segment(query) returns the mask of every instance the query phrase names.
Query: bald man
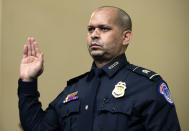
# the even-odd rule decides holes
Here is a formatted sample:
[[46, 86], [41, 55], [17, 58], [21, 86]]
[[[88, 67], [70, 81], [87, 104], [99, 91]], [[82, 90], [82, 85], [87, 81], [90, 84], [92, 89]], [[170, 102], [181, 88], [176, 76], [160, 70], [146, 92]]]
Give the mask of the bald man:
[[20, 75], [18, 91], [20, 118], [23, 129], [27, 131], [180, 131], [180, 128], [174, 104], [169, 90], [165, 81], [157, 73], [129, 63], [126, 58], [125, 52], [132, 38], [132, 24], [131, 19], [127, 13], [120, 8], [109, 6], [104, 6], [97, 9], [92, 13], [88, 26], [88, 32], [87, 45], [89, 53], [94, 61], [90, 71], [83, 74], [68, 81], [66, 87], [50, 105], [45, 111], [42, 110], [40, 101], [38, 101], [39, 95], [37, 88], [37, 78], [43, 73], [43, 54], [39, 49], [38, 44], [34, 38], [28, 38], [28, 42], [24, 47], [24, 55], [21, 62], [20, 69]]

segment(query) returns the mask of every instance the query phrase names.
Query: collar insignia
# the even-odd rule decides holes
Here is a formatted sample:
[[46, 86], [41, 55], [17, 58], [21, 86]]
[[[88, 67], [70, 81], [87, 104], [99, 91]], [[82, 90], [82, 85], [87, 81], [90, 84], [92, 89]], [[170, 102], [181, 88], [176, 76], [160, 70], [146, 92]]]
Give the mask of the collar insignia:
[[112, 69], [119, 64], [119, 62], [117, 61], [115, 62], [107, 68], [110, 70]]
[[112, 94], [115, 98], [119, 98], [124, 96], [126, 88], [127, 88], [126, 85], [126, 83], [121, 81], [119, 82], [115, 85], [115, 87], [112, 92]]
[[71, 101], [79, 99], [78, 98], [78, 91], [74, 92], [70, 94], [68, 94], [64, 101], [63, 102], [63, 103], [67, 103]]
[[146, 74], [150, 73], [150, 71], [145, 69], [141, 71]]

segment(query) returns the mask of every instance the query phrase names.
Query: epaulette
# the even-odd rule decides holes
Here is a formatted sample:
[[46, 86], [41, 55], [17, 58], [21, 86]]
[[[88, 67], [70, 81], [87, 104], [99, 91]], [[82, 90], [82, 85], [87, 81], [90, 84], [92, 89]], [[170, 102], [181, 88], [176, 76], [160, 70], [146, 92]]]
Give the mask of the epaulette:
[[167, 83], [162, 79], [160, 75], [150, 70], [140, 67], [130, 64], [128, 65], [130, 66], [128, 66], [131, 71], [138, 74], [148, 78], [149, 80], [153, 80], [152, 81], [157, 83], [158, 87], [158, 92], [164, 97], [166, 101], [172, 105], [174, 105], [173, 99], [169, 90]]
[[86, 73], [80, 75], [71, 79], [67, 81], [67, 86], [69, 86], [73, 84], [74, 83], [75, 83], [82, 78], [88, 74], [90, 72], [86, 72]]
[[132, 64], [130, 64], [129, 67], [130, 70], [136, 73], [145, 77], [146, 77], [151, 80], [156, 80], [154, 79], [158, 77], [161, 78], [160, 75], [150, 70], [146, 69], [142, 67], [136, 66]]

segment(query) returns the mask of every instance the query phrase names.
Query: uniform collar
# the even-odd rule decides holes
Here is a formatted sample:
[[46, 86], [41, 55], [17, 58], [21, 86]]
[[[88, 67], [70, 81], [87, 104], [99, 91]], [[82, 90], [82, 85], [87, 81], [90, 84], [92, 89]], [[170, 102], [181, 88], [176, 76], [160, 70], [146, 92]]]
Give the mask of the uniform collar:
[[[128, 64], [125, 54], [125, 53], [115, 58], [110, 62], [102, 67], [101, 69], [109, 76], [107, 77], [111, 77], [119, 70], [124, 66]], [[93, 62], [89, 76], [89, 77], [94, 75], [94, 72], [97, 68], [95, 62]]]

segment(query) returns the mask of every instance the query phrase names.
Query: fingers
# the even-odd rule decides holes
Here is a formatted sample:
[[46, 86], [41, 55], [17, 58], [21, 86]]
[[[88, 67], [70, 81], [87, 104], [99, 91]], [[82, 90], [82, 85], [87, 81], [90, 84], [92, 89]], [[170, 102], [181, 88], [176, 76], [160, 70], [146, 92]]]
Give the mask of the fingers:
[[31, 46], [31, 42], [30, 37], [28, 37], [27, 42], [28, 52], [27, 52], [29, 57], [30, 55], [31, 57], [31, 51], [32, 53]]
[[24, 58], [28, 56], [28, 45], [26, 43], [24, 46], [24, 55], [23, 56]]
[[31, 42], [30, 41], [31, 45], [31, 54], [32, 56], [36, 56], [36, 52], [34, 48], [34, 44], [35, 40], [32, 36], [30, 40]]
[[37, 57], [35, 56], [40, 57], [41, 52], [39, 48], [38, 44], [35, 40], [34, 37], [28, 37], [27, 44], [27, 56], [33, 56]]
[[34, 45], [34, 49], [37, 57], [40, 57], [41, 53], [42, 54], [39, 47], [37, 42], [35, 40]]

